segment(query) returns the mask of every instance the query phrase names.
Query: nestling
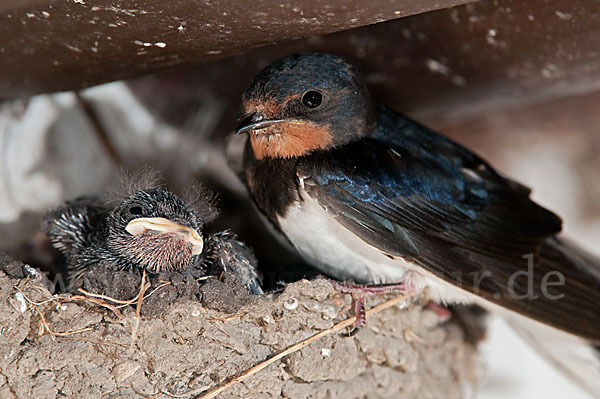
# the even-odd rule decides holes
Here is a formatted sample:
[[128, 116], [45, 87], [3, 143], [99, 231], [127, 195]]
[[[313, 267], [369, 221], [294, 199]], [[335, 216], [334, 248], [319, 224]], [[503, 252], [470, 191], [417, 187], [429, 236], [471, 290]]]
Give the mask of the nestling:
[[45, 218], [43, 228], [53, 244], [66, 257], [69, 273], [69, 291], [75, 291], [84, 284], [86, 273], [93, 267], [106, 268], [107, 272], [121, 270], [146, 271], [150, 274], [173, 272], [187, 273], [199, 278], [207, 273], [232, 272], [253, 293], [262, 293], [255, 267], [256, 262], [251, 250], [236, 239], [234, 235], [226, 231], [211, 235], [205, 240], [202, 233], [203, 226], [217, 215], [217, 211], [211, 194], [201, 191], [193, 206], [167, 190], [153, 184], [143, 189], [139, 188], [122, 191], [112, 198], [96, 196], [85, 197], [70, 201], [48, 213]]

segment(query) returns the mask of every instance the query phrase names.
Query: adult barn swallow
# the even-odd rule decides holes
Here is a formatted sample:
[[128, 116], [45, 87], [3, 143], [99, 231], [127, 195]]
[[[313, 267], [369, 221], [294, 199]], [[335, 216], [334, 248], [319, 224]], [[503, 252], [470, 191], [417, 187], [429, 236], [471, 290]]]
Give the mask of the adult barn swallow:
[[118, 199], [108, 199], [100, 197], [83, 197], [69, 202], [49, 212], [44, 219], [43, 228], [53, 244], [66, 258], [69, 272], [69, 289], [73, 291], [80, 286], [82, 277], [91, 265], [100, 265], [119, 270], [145, 270], [152, 274], [167, 271], [178, 271], [193, 270], [197, 272], [224, 270], [230, 271], [237, 275], [242, 283], [253, 293], [262, 293], [250, 250], [227, 232], [214, 233], [205, 241], [202, 234], [202, 227], [216, 216], [216, 210], [208, 195], [197, 199], [194, 208], [174, 194], [161, 187], [151, 187], [120, 195]]
[[412, 120], [372, 101], [357, 69], [344, 59], [330, 54], [298, 54], [289, 56], [263, 69], [256, 77], [243, 96], [243, 119], [236, 133], [250, 133], [244, 155], [244, 175], [248, 189], [257, 205], [275, 227], [282, 232], [302, 255], [323, 272], [335, 278], [369, 284], [398, 283], [411, 290], [427, 289], [432, 300], [441, 303], [475, 303], [503, 313], [525, 336], [596, 397], [600, 396], [600, 363], [597, 350], [591, 344], [600, 342], [600, 263], [555, 236], [561, 231], [561, 218], [531, 201], [529, 189], [501, 175], [484, 160], [459, 144]]

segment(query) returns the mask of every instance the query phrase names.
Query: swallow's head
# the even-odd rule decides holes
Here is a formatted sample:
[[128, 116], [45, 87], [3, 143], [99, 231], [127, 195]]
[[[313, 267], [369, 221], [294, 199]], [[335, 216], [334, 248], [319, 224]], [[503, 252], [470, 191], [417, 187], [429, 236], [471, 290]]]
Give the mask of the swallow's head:
[[368, 134], [373, 125], [374, 115], [373, 107], [366, 88], [357, 69], [343, 58], [329, 54], [318, 53], [292, 55], [268, 66], [259, 73], [244, 94], [242, 99], [243, 117], [236, 133], [249, 133], [252, 147], [256, 158], [288, 158], [302, 156], [315, 150], [331, 148], [355, 140]]
[[154, 188], [138, 191], [130, 195], [113, 209], [108, 216], [107, 249], [128, 264], [132, 264], [136, 267], [153, 272], [182, 269], [189, 265], [193, 257], [203, 252], [203, 239], [201, 234], [202, 222], [197, 213], [181, 199], [163, 188]]

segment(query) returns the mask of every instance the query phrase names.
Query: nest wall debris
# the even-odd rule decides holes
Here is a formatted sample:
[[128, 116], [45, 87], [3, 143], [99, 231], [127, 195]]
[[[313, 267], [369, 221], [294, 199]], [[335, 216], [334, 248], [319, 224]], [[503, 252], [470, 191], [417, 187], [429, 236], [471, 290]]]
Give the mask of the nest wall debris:
[[[158, 317], [137, 319], [134, 307], [124, 306], [117, 312], [83, 297], [51, 296], [40, 275], [17, 279], [0, 272], [0, 396], [4, 398], [104, 397], [138, 398], [147, 397], [189, 397], [193, 394], [203, 394], [299, 342], [329, 329], [348, 316], [350, 297], [336, 292], [326, 280], [301, 281], [288, 285], [282, 293], [256, 297], [232, 314], [203, 306], [200, 301], [180, 298]], [[218, 397], [352, 398], [356, 397], [389, 398], [456, 398], [468, 396], [476, 386], [481, 370], [475, 347], [464, 338], [469, 335], [457, 320], [440, 326], [437, 314], [421, 307], [418, 298], [404, 301], [369, 317], [367, 326], [351, 339], [338, 331], [323, 336], [305, 347], [286, 356], [245, 379], [228, 387]], [[231, 286], [223, 284], [212, 287], [226, 297]], [[388, 300], [390, 296], [371, 299], [370, 306]]]

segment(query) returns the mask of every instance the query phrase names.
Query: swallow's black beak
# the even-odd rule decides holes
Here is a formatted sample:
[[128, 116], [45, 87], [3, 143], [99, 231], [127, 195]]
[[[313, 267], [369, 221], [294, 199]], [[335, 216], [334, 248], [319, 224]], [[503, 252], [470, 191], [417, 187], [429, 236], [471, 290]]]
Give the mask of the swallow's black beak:
[[253, 112], [244, 116], [241, 121], [236, 130], [236, 134], [246, 133], [253, 130], [258, 130], [263, 129], [276, 123], [282, 122], [284, 119], [266, 119], [262, 113], [257, 112]]

